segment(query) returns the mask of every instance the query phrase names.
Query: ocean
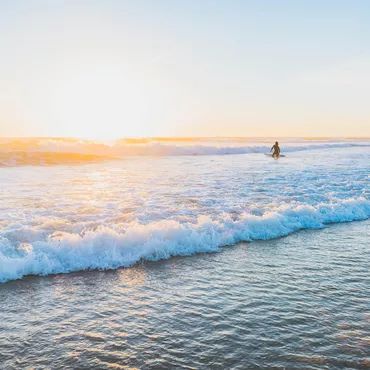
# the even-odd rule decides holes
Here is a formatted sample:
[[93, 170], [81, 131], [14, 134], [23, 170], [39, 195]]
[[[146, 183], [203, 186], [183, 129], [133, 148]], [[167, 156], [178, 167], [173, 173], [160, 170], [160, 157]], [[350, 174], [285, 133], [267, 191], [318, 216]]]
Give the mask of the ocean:
[[277, 368], [370, 368], [370, 139], [279, 139], [281, 152], [287, 156], [276, 160], [266, 156], [275, 140], [263, 138], [243, 139], [154, 139], [108, 142], [38, 138], [32, 139], [1, 139], [0, 144], [0, 305], [0, 368], [144, 368]]

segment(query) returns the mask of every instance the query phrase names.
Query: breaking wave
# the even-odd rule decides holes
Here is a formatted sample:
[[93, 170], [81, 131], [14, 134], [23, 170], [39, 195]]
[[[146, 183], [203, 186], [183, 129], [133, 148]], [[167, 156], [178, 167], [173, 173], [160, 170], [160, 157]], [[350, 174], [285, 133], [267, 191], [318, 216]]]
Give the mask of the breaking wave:
[[[145, 225], [138, 223], [122, 226], [118, 225], [104, 226], [79, 233], [56, 232], [44, 238], [37, 234], [39, 239], [28, 243], [16, 243], [5, 233], [0, 238], [0, 282], [22, 278], [27, 275], [44, 275], [94, 269], [113, 269], [134, 264], [141, 260], [148, 260], [152, 261], [169, 258], [173, 256], [186, 256], [203, 252], [217, 252], [222, 247], [245, 241], [264, 240], [281, 237], [302, 229], [322, 229], [326, 224], [368, 219], [370, 215], [370, 201], [363, 197], [332, 203], [321, 203], [314, 207], [309, 205], [281, 206], [264, 213], [260, 216], [244, 213], [236, 219], [232, 215], [224, 214], [214, 218], [200, 216], [196, 223], [181, 223], [174, 220], [154, 222]], [[33, 235], [32, 225], [27, 231]]]

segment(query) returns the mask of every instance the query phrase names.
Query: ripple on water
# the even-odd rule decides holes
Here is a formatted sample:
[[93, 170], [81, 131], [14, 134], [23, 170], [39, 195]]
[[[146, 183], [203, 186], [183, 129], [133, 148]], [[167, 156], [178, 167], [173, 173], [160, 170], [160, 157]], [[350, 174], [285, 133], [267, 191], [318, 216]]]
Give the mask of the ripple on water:
[[370, 298], [368, 292], [370, 281], [368, 243], [370, 223], [366, 221], [332, 227], [318, 231], [306, 231], [273, 241], [246, 244], [224, 249], [222, 253], [173, 259], [115, 271], [78, 273], [41, 278], [33, 277], [0, 286], [1, 330], [5, 334], [0, 339], [1, 352], [0, 358], [5, 370], [29, 367], [40, 368], [118, 369], [203, 368], [222, 369], [226, 368], [327, 369], [357, 368], [361, 369], [370, 368]]

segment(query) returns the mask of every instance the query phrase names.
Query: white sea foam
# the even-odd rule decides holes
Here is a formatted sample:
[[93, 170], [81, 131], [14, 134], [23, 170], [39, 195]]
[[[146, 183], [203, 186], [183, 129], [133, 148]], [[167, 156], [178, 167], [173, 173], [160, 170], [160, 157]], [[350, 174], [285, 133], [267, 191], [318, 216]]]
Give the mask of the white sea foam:
[[[320, 203], [316, 207], [305, 205], [291, 206], [287, 205], [276, 208], [260, 216], [244, 213], [236, 219], [230, 215], [223, 214], [214, 219], [208, 216], [199, 216], [196, 223], [182, 223], [174, 220], [154, 222], [147, 224], [133, 223], [127, 228], [101, 226], [94, 230], [87, 230], [82, 233], [57, 232], [48, 236], [45, 240], [35, 240], [34, 234], [30, 243], [13, 243], [10, 237], [2, 236], [0, 240], [0, 281], [4, 282], [32, 274], [37, 275], [44, 275], [92, 269], [113, 269], [123, 266], [129, 266], [141, 260], [156, 260], [169, 258], [173, 256], [186, 256], [201, 252], [217, 252], [221, 247], [234, 244], [242, 241], [263, 240], [280, 237], [302, 229], [312, 229], [321, 228], [330, 223], [364, 220], [370, 217], [370, 201], [364, 198], [349, 199], [333, 204]], [[42, 236], [30, 226], [28, 233], [36, 233], [36, 239]]]
[[[36, 158], [38, 154], [51, 161], [92, 160], [95, 164], [88, 166], [12, 166], [0, 169], [0, 281], [4, 282], [32, 274], [43, 275], [90, 269], [105, 269], [131, 265], [142, 259], [153, 260], [178, 255], [218, 251], [221, 247], [243, 241], [275, 238], [305, 228], [320, 228], [330, 223], [366, 219], [370, 217], [370, 148], [365, 141], [316, 142], [293, 140], [283, 142], [283, 150], [290, 153], [280, 161], [274, 161], [264, 155], [228, 156], [223, 155], [197, 156], [170, 155], [147, 157], [129, 157], [124, 160], [100, 162], [83, 154], [70, 156], [67, 151], [55, 157], [48, 152], [35, 152], [37, 141], [28, 143], [27, 153]], [[225, 145], [235, 151], [266, 151], [268, 139], [247, 141], [209, 141], [201, 144], [196, 141], [166, 144], [149, 142], [137, 147], [175, 148], [183, 153], [195, 149], [226, 154]], [[25, 143], [4, 143], [19, 150]], [[60, 145], [81, 145], [72, 140]], [[101, 144], [103, 148], [116, 146]], [[46, 145], [55, 145], [54, 139]]]

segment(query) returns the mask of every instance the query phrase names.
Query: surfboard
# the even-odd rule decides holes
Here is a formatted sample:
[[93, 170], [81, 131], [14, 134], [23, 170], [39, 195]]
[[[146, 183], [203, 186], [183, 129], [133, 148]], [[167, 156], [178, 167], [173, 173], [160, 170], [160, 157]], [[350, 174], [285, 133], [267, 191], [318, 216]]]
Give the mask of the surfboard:
[[[272, 154], [268, 153], [265, 153], [266, 156], [272, 157]], [[283, 157], [287, 157], [284, 155], [281, 155], [277, 158]]]

